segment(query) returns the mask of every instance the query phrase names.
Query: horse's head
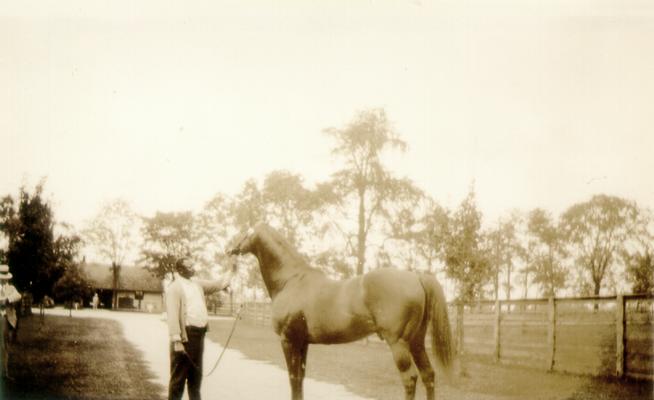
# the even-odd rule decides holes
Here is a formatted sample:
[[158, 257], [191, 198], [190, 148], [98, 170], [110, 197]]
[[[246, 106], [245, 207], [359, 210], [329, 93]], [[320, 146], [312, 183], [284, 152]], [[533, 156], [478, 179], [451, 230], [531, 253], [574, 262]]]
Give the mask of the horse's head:
[[236, 241], [236, 243], [231, 249], [227, 250], [227, 255], [240, 255], [248, 253], [252, 251], [252, 246], [256, 236], [256, 232], [251, 226], [245, 233], [241, 234]]

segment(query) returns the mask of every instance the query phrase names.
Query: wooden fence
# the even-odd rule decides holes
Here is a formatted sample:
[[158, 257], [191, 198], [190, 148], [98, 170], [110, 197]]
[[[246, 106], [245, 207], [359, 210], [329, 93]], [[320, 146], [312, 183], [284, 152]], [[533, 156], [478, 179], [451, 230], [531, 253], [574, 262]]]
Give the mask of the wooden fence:
[[[515, 300], [503, 300], [495, 302], [481, 302], [473, 305], [451, 304], [449, 314], [457, 353], [493, 362], [539, 368], [546, 370], [605, 376], [627, 377], [654, 380], [654, 295], [621, 295], [606, 297], [562, 298]], [[242, 316], [258, 325], [270, 326], [270, 303], [245, 303]], [[226, 315], [235, 313], [239, 306], [227, 304], [217, 310], [218, 314]]]
[[619, 377], [627, 376], [640, 379], [654, 379], [654, 297], [649, 295], [521, 300], [483, 302], [472, 306], [466, 305], [451, 306], [451, 314], [458, 352], [498, 362], [541, 368], [547, 370], [606, 376], [611, 375]]

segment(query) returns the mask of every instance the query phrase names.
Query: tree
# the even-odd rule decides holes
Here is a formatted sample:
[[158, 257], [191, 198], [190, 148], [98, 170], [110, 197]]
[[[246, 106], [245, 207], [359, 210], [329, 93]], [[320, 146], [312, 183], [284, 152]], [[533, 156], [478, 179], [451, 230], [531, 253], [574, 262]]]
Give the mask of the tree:
[[0, 211], [0, 225], [8, 240], [8, 247], [5, 257], [12, 270], [14, 284], [18, 290], [31, 292], [37, 302], [46, 294], [50, 293], [53, 285], [63, 273], [62, 265], [58, 264], [55, 252], [55, 240], [53, 231], [54, 221], [51, 207], [43, 198], [44, 180], [35, 187], [34, 193], [29, 193], [25, 187], [21, 188], [17, 204], [11, 196], [6, 196], [2, 201]]
[[456, 281], [458, 292], [457, 296], [458, 300], [466, 302], [481, 298], [483, 294], [482, 289], [489, 277], [490, 273], [489, 263], [482, 246], [481, 223], [482, 213], [477, 209], [474, 190], [472, 188], [450, 220], [445, 250], [445, 262], [446, 272], [449, 277]]
[[385, 227], [383, 243], [377, 255], [379, 266], [394, 266], [411, 270], [425, 270], [430, 273], [434, 272], [434, 264], [436, 260], [442, 257], [444, 235], [447, 229], [447, 212], [409, 180], [403, 180], [396, 187], [396, 192], [382, 212], [382, 221]]
[[237, 228], [244, 231], [251, 227], [253, 227], [257, 222], [264, 221], [264, 212], [262, 195], [255, 180], [249, 179], [244, 185], [241, 191], [234, 200], [232, 208], [232, 213], [234, 217], [234, 221]]
[[98, 214], [92, 219], [84, 233], [86, 239], [95, 249], [100, 257], [111, 263], [112, 279], [112, 285], [114, 292], [112, 308], [117, 308], [117, 288], [121, 270], [127, 257], [132, 255], [137, 245], [138, 218], [127, 202], [121, 199], [116, 199], [104, 204]]
[[576, 204], [567, 209], [561, 218], [562, 226], [562, 231], [570, 245], [572, 252], [577, 255], [576, 259], [577, 264], [590, 280], [593, 295], [598, 296], [605, 278], [619, 260], [619, 255], [623, 254], [629, 241], [638, 238], [646, 228], [645, 224], [635, 203], [618, 197], [605, 195], [596, 195], [586, 202]]
[[[514, 211], [507, 217], [502, 219], [498, 222], [498, 226], [487, 234], [487, 243], [489, 247], [489, 261], [493, 276], [493, 292], [495, 300], [499, 299], [499, 288], [504, 285], [507, 300], [511, 298], [512, 285], [511, 280], [514, 267], [514, 259], [521, 255], [523, 251], [517, 236], [517, 228], [521, 218], [518, 212]], [[504, 283], [500, 282], [503, 272], [506, 277]]]
[[445, 260], [445, 245], [448, 231], [449, 219], [449, 211], [436, 203], [429, 198], [428, 212], [421, 217], [419, 221], [419, 229], [415, 241], [415, 245], [422, 258], [426, 260], [429, 273], [436, 272], [434, 269], [434, 263], [438, 260]]
[[53, 287], [53, 294], [56, 301], [64, 302], [69, 310], [69, 315], [72, 315], [73, 302], [82, 303], [84, 299], [89, 297], [91, 293], [91, 289], [90, 284], [80, 269], [78, 263], [69, 265], [61, 278], [57, 280]]
[[232, 210], [233, 206], [230, 198], [220, 193], [218, 193], [206, 203], [195, 219], [195, 228], [197, 232], [197, 244], [199, 248], [199, 252], [197, 256], [200, 265], [209, 270], [217, 264], [225, 264], [227, 258], [225, 251], [229, 241], [237, 233], [236, 230]]
[[312, 225], [313, 213], [317, 207], [317, 203], [311, 190], [304, 187], [301, 176], [287, 171], [273, 171], [267, 175], [264, 181], [262, 193], [262, 204], [265, 211], [265, 218], [271, 225], [280, 227], [283, 235], [296, 247], [301, 247], [301, 232]]
[[565, 256], [565, 244], [561, 235], [560, 231], [553, 222], [549, 213], [541, 209], [535, 209], [528, 214], [527, 230], [528, 242], [528, 252], [530, 256], [527, 268], [533, 275], [533, 282], [539, 285], [541, 294], [546, 297], [555, 297], [558, 290], [565, 286], [566, 278], [566, 271], [561, 262]]
[[166, 273], [174, 272], [178, 261], [187, 258], [191, 260], [191, 265], [196, 262], [197, 244], [194, 227], [195, 223], [192, 212], [157, 212], [153, 218], [144, 218], [143, 235], [144, 240], [141, 252], [147, 265], [147, 269], [158, 277], [164, 277]]
[[[261, 191], [258, 186], [255, 180], [251, 179], [244, 184], [242, 189], [236, 196], [232, 204], [231, 211], [236, 230], [242, 233], [253, 227], [258, 222], [265, 221], [265, 217], [264, 204]], [[265, 290], [265, 286], [259, 270], [258, 264], [254, 258], [248, 258], [239, 262], [246, 267], [247, 275], [245, 278], [245, 286], [253, 288], [255, 295], [259, 291]], [[239, 238], [238, 234], [231, 239]]]
[[345, 163], [345, 167], [333, 174], [332, 179], [334, 183], [333, 187], [338, 193], [337, 197], [342, 199], [352, 195], [356, 204], [357, 225], [355, 254], [357, 259], [356, 274], [360, 275], [364, 271], [366, 260], [367, 241], [372, 227], [374, 218], [378, 216], [393, 190], [396, 181], [384, 166], [381, 157], [382, 153], [388, 149], [397, 149], [402, 150], [406, 149], [406, 144], [393, 129], [383, 109], [373, 109], [359, 112], [348, 125], [343, 128], [326, 128], [325, 132], [335, 138], [336, 144], [332, 151], [334, 155], [342, 157]]
[[642, 253], [638, 253], [630, 256], [627, 262], [627, 279], [632, 285], [632, 293], [650, 293], [654, 292], [654, 258], [651, 250], [645, 249]]

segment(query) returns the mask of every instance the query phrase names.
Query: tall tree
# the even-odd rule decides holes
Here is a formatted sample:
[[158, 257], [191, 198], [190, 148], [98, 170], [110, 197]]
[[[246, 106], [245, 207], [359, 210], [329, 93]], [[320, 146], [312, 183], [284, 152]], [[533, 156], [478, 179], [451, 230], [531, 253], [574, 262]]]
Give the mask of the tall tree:
[[15, 285], [19, 291], [30, 291], [38, 302], [46, 294], [51, 293], [52, 285], [63, 273], [63, 268], [57, 261], [55, 253], [55, 239], [53, 230], [54, 224], [53, 214], [50, 205], [43, 199], [43, 192], [44, 182], [42, 181], [35, 188], [32, 194], [25, 187], [21, 188], [17, 204], [11, 196], [4, 197], [0, 211], [0, 225], [8, 240], [8, 248], [5, 257], [12, 270]]
[[632, 293], [650, 293], [654, 292], [654, 258], [652, 250], [646, 248], [642, 253], [638, 253], [630, 255], [627, 261], [627, 279], [632, 285]]
[[[260, 188], [255, 180], [249, 179], [244, 185], [240, 192], [236, 195], [232, 203], [231, 212], [236, 230], [241, 233], [254, 226], [257, 222], [266, 221], [265, 214], [263, 197]], [[239, 261], [247, 272], [245, 280], [245, 286], [254, 289], [255, 297], [259, 291], [264, 291], [265, 287], [256, 261], [252, 258], [246, 258]], [[231, 239], [237, 238], [237, 235]]]
[[194, 226], [195, 222], [193, 214], [189, 212], [157, 212], [153, 218], [144, 218], [143, 233], [144, 242], [141, 251], [146, 263], [146, 268], [158, 277], [162, 277], [169, 272], [173, 272], [178, 261], [186, 258], [190, 259], [192, 264], [196, 264], [197, 244]]
[[250, 178], [244, 185], [241, 191], [236, 196], [233, 202], [232, 209], [231, 211], [237, 228], [244, 231], [253, 226], [260, 221], [264, 221], [264, 214], [262, 194], [256, 181]]
[[295, 247], [301, 247], [302, 232], [312, 225], [313, 213], [317, 207], [317, 202], [313, 193], [305, 187], [301, 176], [287, 171], [273, 171], [266, 176], [263, 184], [262, 197], [263, 207], [265, 211], [265, 219], [273, 225], [281, 228], [282, 233]]
[[372, 109], [359, 112], [344, 128], [328, 128], [324, 131], [334, 138], [336, 143], [332, 150], [333, 154], [344, 159], [345, 167], [333, 174], [334, 187], [338, 193], [338, 197], [344, 198], [353, 195], [355, 200], [357, 226], [356, 231], [356, 275], [362, 274], [365, 268], [367, 244], [374, 218], [380, 214], [385, 202], [389, 199], [388, 195], [396, 182], [385, 167], [381, 158], [383, 151], [390, 149], [397, 149], [402, 150], [406, 149], [406, 144], [394, 130], [383, 109]]
[[629, 248], [624, 250], [622, 256], [626, 263], [625, 274], [625, 280], [631, 284], [631, 289], [632, 293], [654, 293], [654, 217], [651, 209], [645, 208], [640, 208], [640, 213], [642, 222], [645, 227], [640, 233], [635, 241], [631, 241]]
[[[79, 257], [79, 252], [82, 241], [78, 235], [73, 233], [58, 235], [56, 240], [55, 253], [58, 265], [64, 270], [63, 275], [53, 284], [52, 293], [56, 301], [65, 303], [67, 307], [71, 310], [74, 302], [83, 303], [84, 299], [89, 297], [91, 293], [91, 287], [89, 281], [80, 268]], [[71, 226], [64, 226], [65, 229], [70, 230]]]
[[421, 270], [434, 273], [434, 265], [437, 260], [442, 258], [442, 253], [444, 246], [444, 236], [447, 229], [447, 212], [432, 199], [410, 181], [404, 180], [396, 187], [397, 191], [382, 213], [384, 225], [383, 243], [378, 254], [378, 264], [383, 265], [394, 266], [411, 270]]
[[528, 214], [527, 229], [529, 261], [527, 267], [533, 276], [533, 282], [539, 285], [541, 294], [546, 297], [553, 297], [557, 295], [557, 291], [565, 287], [567, 275], [566, 270], [562, 264], [563, 259], [566, 255], [564, 239], [561, 235], [559, 228], [555, 225], [549, 213], [542, 209], [534, 209]]
[[[511, 298], [512, 284], [512, 274], [514, 270], [514, 260], [522, 254], [521, 246], [517, 236], [517, 229], [521, 218], [518, 212], [514, 211], [506, 217], [499, 220], [497, 227], [488, 232], [487, 236], [488, 254], [490, 266], [493, 277], [493, 294], [495, 300], [499, 299], [499, 291], [502, 286], [508, 300]], [[500, 282], [503, 274], [505, 278], [504, 282]]]
[[445, 260], [445, 249], [450, 215], [448, 210], [439, 205], [431, 199], [429, 199], [428, 211], [420, 218], [418, 231], [415, 244], [419, 253], [426, 262], [429, 273], [435, 273], [435, 263], [439, 260]]
[[561, 219], [563, 231], [573, 251], [577, 255], [577, 264], [589, 277], [593, 294], [598, 296], [605, 278], [619, 260], [619, 255], [623, 253], [629, 240], [639, 237], [646, 228], [645, 224], [635, 203], [618, 197], [605, 195], [595, 195], [589, 201], [576, 204], [566, 210]]
[[490, 276], [489, 262], [483, 247], [483, 238], [481, 232], [482, 213], [477, 209], [474, 191], [472, 188], [450, 220], [445, 250], [446, 274], [457, 283], [457, 299], [466, 302], [481, 298], [483, 294], [482, 288]]
[[121, 270], [127, 258], [134, 255], [137, 245], [139, 219], [125, 200], [115, 199], [104, 204], [98, 213], [90, 222], [84, 233], [85, 240], [96, 250], [98, 256], [111, 264], [112, 280], [114, 295], [112, 300], [113, 308], [117, 307], [117, 289]]

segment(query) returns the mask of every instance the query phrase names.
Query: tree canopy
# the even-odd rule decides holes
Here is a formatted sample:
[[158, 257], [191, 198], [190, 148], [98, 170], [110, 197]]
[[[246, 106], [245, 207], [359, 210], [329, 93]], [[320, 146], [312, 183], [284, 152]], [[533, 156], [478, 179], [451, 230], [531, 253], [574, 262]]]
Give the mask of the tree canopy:
[[638, 207], [632, 202], [618, 197], [605, 195], [595, 195], [588, 201], [576, 204], [567, 209], [561, 217], [562, 231], [577, 262], [583, 274], [589, 278], [589, 287], [594, 295], [599, 295], [607, 274], [611, 272], [614, 265], [620, 261], [618, 258], [630, 240], [635, 240], [646, 231], [646, 224], [642, 219]]
[[[357, 113], [343, 126], [323, 130], [333, 141], [334, 169], [328, 180], [308, 184], [301, 173], [285, 170], [272, 170], [262, 177], [248, 179], [234, 196], [217, 193], [198, 211], [157, 211], [153, 217], [137, 216], [123, 200], [114, 200], [105, 204], [85, 229], [82, 243], [74, 229], [60, 230], [65, 225], [56, 221], [49, 203], [43, 198], [43, 181], [32, 192], [22, 187], [17, 198], [8, 195], [0, 200], [0, 227], [1, 237], [0, 261], [9, 263], [17, 287], [22, 291], [31, 290], [37, 299], [52, 292], [56, 281], [59, 295], [64, 287], [82, 283], [77, 270], [80, 246], [87, 245], [94, 249], [93, 255], [112, 265], [115, 283], [122, 265], [140, 248], [140, 263], [160, 277], [173, 270], [180, 259], [191, 259], [189, 264], [207, 274], [232, 265], [224, 251], [238, 235], [263, 220], [281, 232], [312, 265], [335, 277], [348, 277], [373, 268], [391, 267], [445, 274], [455, 287], [457, 300], [470, 301], [491, 297], [511, 297], [516, 284], [523, 284], [522, 297], [533, 296], [537, 291], [543, 296], [600, 294], [601, 290], [613, 293], [627, 290], [648, 292], [653, 288], [652, 238], [652, 213], [627, 199], [601, 194], [571, 206], [558, 216], [541, 209], [510, 212], [491, 227], [479, 210], [473, 186], [457, 208], [449, 209], [407, 177], [396, 177], [385, 162], [387, 154], [406, 151], [407, 144], [400, 136], [383, 109], [367, 109]], [[253, 257], [240, 259], [239, 291], [259, 293], [263, 286], [256, 261]]]
[[481, 212], [477, 209], [474, 190], [472, 188], [452, 217], [449, 226], [445, 251], [446, 271], [448, 276], [457, 283], [457, 298], [462, 301], [473, 301], [483, 297], [483, 287], [488, 281], [490, 274], [489, 262], [482, 246], [481, 220], [482, 216]]
[[185, 264], [191, 266], [196, 263], [197, 245], [195, 234], [194, 218], [192, 212], [157, 212], [155, 216], [150, 218], [144, 218], [142, 254], [147, 268], [157, 276], [162, 277], [167, 273], [174, 272], [180, 260], [189, 259], [190, 263]]
[[[360, 276], [364, 272], [366, 261], [366, 254], [368, 238], [375, 218], [381, 213], [385, 204], [395, 192], [398, 182], [384, 165], [381, 155], [384, 151], [392, 149], [405, 150], [407, 145], [394, 130], [383, 109], [370, 109], [359, 112], [344, 128], [328, 128], [324, 131], [335, 139], [335, 144], [332, 150], [333, 154], [342, 159], [344, 163], [344, 167], [333, 174], [333, 188], [337, 194], [335, 197], [341, 199], [340, 204], [344, 204], [343, 200], [353, 195], [356, 206], [356, 246], [354, 250], [356, 257], [356, 274]], [[347, 232], [347, 228], [342, 228], [342, 232]]]

